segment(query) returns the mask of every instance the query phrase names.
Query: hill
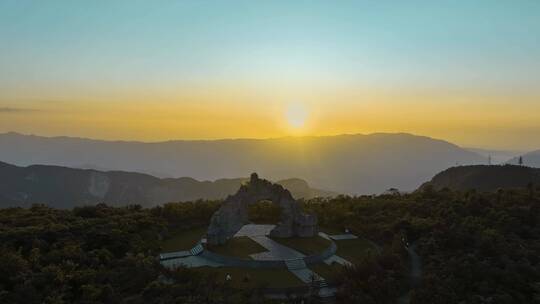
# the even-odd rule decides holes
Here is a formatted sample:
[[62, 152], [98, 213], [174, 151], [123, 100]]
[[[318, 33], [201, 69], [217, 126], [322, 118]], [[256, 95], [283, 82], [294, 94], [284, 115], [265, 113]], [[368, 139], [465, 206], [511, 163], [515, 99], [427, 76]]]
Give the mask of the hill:
[[367, 194], [380, 193], [392, 187], [402, 190], [413, 190], [437, 173], [456, 164], [475, 164], [486, 163], [486, 158], [445, 141], [402, 133], [396, 134], [345, 135], [316, 137], [292, 137], [272, 139], [237, 139], [197, 141], [174, 141], [153, 143], [131, 142], [118, 142], [62, 137], [51, 138], [8, 133], [0, 135], [0, 160], [23, 166], [38, 164], [56, 165], [79, 168], [95, 168], [146, 173], [160, 177], [189, 176], [199, 180], [213, 180], [234, 176], [247, 176], [254, 171], [271, 180], [280, 180], [292, 177], [300, 178], [317, 188], [331, 189], [340, 193], [357, 194]]
[[429, 185], [433, 186], [436, 190], [447, 188], [454, 190], [464, 190], [475, 189], [481, 191], [494, 191], [500, 188], [525, 188], [530, 182], [536, 185], [540, 185], [540, 169], [533, 168], [522, 166], [509, 165], [499, 166], [476, 165], [474, 166], [463, 166], [450, 168], [434, 176], [432, 180], [421, 187], [423, 188]]
[[[536, 150], [536, 151], [529, 152], [522, 155], [523, 163], [524, 165], [537, 168], [540, 168], [540, 150]], [[520, 156], [516, 156], [508, 161], [508, 165], [509, 164], [517, 165], [519, 161]]]
[[[412, 303], [419, 304], [478, 303], [538, 303], [540, 271], [539, 255], [540, 241], [540, 192], [532, 193], [518, 190], [499, 195], [490, 191], [467, 196], [460, 192], [419, 192], [397, 196], [380, 196], [338, 197], [325, 201], [305, 205], [306, 211], [314, 212], [327, 231], [342, 231], [346, 227], [360, 239], [335, 241], [339, 255], [356, 264], [345, 272], [339, 265], [310, 265], [311, 269], [327, 277], [327, 283], [338, 288], [335, 304], [366, 303]], [[277, 302], [262, 297], [270, 284], [293, 286], [302, 283], [284, 269], [246, 269], [234, 267], [180, 267], [175, 271], [165, 270], [156, 257], [172, 244], [179, 249], [191, 247], [198, 242], [213, 214], [219, 206], [218, 202], [172, 203], [165, 208], [132, 208], [101, 205], [62, 210], [38, 206], [30, 208], [0, 209], [0, 269], [1, 303], [22, 303], [29, 304], [50, 303], [52, 299], [61, 299], [53, 303], [194, 303], [229, 304], [252, 303], [255, 295], [260, 298], [255, 303], [268, 304]], [[356, 256], [360, 251], [363, 258], [352, 260], [349, 256]], [[374, 243], [379, 249], [366, 252]], [[225, 281], [227, 274], [232, 274], [232, 282]], [[306, 244], [305, 240], [292, 239], [296, 242]], [[285, 292], [296, 292], [297, 287]], [[409, 291], [410, 301], [405, 296]]]
[[491, 164], [504, 164], [514, 157], [518, 157], [523, 154], [523, 151], [511, 150], [497, 150], [487, 149], [471, 148], [467, 148], [468, 150], [476, 153], [483, 156], [488, 160], [489, 157], [491, 157]]
[[[106, 203], [115, 206], [131, 204], [139, 204], [145, 206], [152, 206], [169, 202], [188, 201], [199, 199], [221, 199], [237, 191], [246, 178], [224, 179], [213, 181], [200, 181], [186, 177], [174, 179], [170, 178], [161, 179], [146, 174], [115, 171], [106, 172], [94, 170], [86, 170], [55, 166], [35, 165], [27, 167], [20, 167], [0, 162], [0, 193], [0, 207], [17, 206], [27, 206], [33, 203], [44, 203], [52, 207], [61, 208], [68, 208], [88, 204]], [[278, 182], [291, 191], [296, 198], [312, 198], [318, 196], [333, 196], [332, 192], [324, 191], [310, 188], [306, 182], [300, 179], [288, 179]]]

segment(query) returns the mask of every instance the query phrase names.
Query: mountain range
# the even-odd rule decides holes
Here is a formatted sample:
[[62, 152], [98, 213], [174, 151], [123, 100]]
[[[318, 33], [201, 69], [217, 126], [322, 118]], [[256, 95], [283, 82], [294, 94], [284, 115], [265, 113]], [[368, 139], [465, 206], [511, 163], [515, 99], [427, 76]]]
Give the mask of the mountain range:
[[[236, 192], [242, 183], [248, 180], [247, 178], [221, 179], [214, 181], [199, 181], [187, 177], [174, 179], [170, 178], [161, 179], [146, 174], [116, 171], [105, 172], [87, 169], [76, 169], [56, 166], [36, 165], [25, 167], [20, 167], [0, 162], [0, 207], [28, 206], [34, 203], [43, 203], [55, 208], [68, 208], [90, 204], [105, 203], [115, 206], [131, 204], [139, 204], [146, 207], [169, 202], [186, 201], [191, 201], [199, 199], [221, 199]], [[289, 190], [295, 198], [311, 198], [319, 196], [334, 196], [335, 193], [310, 188], [306, 182], [300, 179], [293, 178], [276, 182]]]
[[406, 191], [415, 189], [440, 171], [456, 165], [487, 163], [487, 158], [442, 140], [402, 133], [390, 134], [384, 133], [310, 137], [291, 137], [266, 139], [183, 140], [151, 143], [118, 141], [109, 141], [64, 137], [44, 137], [14, 133], [0, 134], [0, 160], [20, 166], [36, 164], [55, 165], [79, 168], [87, 168], [110, 171], [127, 171], [145, 173], [164, 178], [187, 176], [199, 180], [213, 180], [248, 175], [254, 171], [266, 179], [280, 180], [295, 176], [306, 181], [314, 187], [349, 194], [369, 194], [380, 193], [391, 187]]

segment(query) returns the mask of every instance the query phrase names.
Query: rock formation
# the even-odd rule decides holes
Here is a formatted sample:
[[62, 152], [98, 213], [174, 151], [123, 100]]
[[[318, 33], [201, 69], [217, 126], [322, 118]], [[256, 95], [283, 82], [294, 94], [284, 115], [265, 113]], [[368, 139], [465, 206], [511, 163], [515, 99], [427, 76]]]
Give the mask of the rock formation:
[[271, 236], [284, 238], [294, 236], [307, 237], [314, 236], [318, 233], [317, 218], [315, 215], [303, 213], [299, 205], [294, 199], [289, 191], [278, 185], [263, 179], [259, 179], [256, 173], [253, 173], [248, 183], [240, 187], [236, 194], [228, 196], [218, 211], [213, 214], [207, 234], [207, 240], [209, 244], [215, 245], [224, 243], [235, 234], [244, 225], [248, 223], [248, 205], [254, 203], [264, 200], [270, 201], [280, 206], [281, 210], [280, 221], [270, 233]]

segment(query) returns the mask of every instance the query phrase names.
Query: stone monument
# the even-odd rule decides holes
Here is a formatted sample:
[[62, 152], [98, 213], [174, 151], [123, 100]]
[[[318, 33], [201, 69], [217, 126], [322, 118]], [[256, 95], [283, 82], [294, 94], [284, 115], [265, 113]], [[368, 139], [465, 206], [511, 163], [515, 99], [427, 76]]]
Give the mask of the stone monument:
[[311, 237], [318, 234], [317, 218], [314, 214], [303, 213], [298, 203], [292, 196], [288, 190], [284, 189], [281, 185], [275, 184], [263, 179], [259, 179], [257, 174], [253, 172], [249, 182], [241, 186], [236, 194], [228, 196], [218, 211], [213, 214], [207, 233], [207, 242], [212, 245], [216, 245], [223, 244], [237, 233], [242, 226], [249, 223], [248, 214], [248, 205], [264, 200], [268, 200], [278, 205], [281, 209], [280, 220], [274, 229], [271, 231], [270, 236], [284, 238], [296, 236], [303, 237]]

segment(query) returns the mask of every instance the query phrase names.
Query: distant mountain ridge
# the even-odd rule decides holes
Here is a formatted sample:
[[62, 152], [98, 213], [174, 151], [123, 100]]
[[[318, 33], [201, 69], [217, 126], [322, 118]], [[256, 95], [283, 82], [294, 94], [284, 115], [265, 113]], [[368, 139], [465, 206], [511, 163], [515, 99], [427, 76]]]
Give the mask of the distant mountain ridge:
[[[523, 162], [524, 165], [537, 168], [540, 168], [540, 150], [535, 150], [537, 151], [532, 151], [521, 155]], [[520, 156], [516, 156], [508, 161], [507, 163], [510, 164], [517, 165], [519, 161]]]
[[517, 156], [518, 157], [524, 153], [523, 151], [511, 150], [495, 150], [489, 149], [471, 148], [467, 148], [467, 150], [471, 151], [483, 156], [488, 160], [489, 157], [491, 157], [491, 164], [505, 164], [511, 159]]
[[[242, 183], [248, 180], [247, 178], [220, 179], [215, 181], [198, 181], [189, 177], [160, 179], [146, 174], [116, 171], [105, 172], [93, 170], [76, 169], [56, 166], [36, 165], [25, 167], [20, 167], [0, 162], [0, 207], [27, 206], [33, 203], [44, 203], [53, 207], [66, 208], [89, 204], [105, 203], [115, 206], [131, 204], [139, 204], [147, 207], [169, 202], [186, 201], [201, 199], [220, 199], [236, 192]], [[334, 196], [335, 193], [310, 188], [304, 180], [294, 178], [276, 182], [290, 190], [295, 198], [310, 198], [318, 196]]]
[[184, 140], [153, 143], [108, 141], [63, 137], [51, 138], [13, 133], [0, 134], [0, 160], [23, 166], [34, 164], [56, 165], [77, 168], [86, 167], [145, 173], [161, 177], [189, 176], [199, 180], [213, 180], [235, 176], [249, 176], [253, 171], [270, 180], [281, 180], [294, 176], [304, 180], [314, 187], [350, 194], [367, 194], [380, 193], [392, 187], [407, 191], [415, 189], [438, 172], [455, 165], [487, 163], [487, 158], [442, 140], [402, 133], [392, 134], [383, 133], [310, 137], [292, 137], [267, 139]]
[[450, 168], [436, 175], [428, 182], [423, 185], [421, 189], [431, 185], [434, 189], [438, 190], [446, 188], [463, 191], [474, 189], [481, 191], [494, 191], [498, 189], [521, 188], [525, 188], [530, 182], [537, 186], [540, 185], [540, 169], [522, 166], [510, 165], [495, 165], [491, 166], [483, 165], [476, 165], [474, 166], [462, 166]]

